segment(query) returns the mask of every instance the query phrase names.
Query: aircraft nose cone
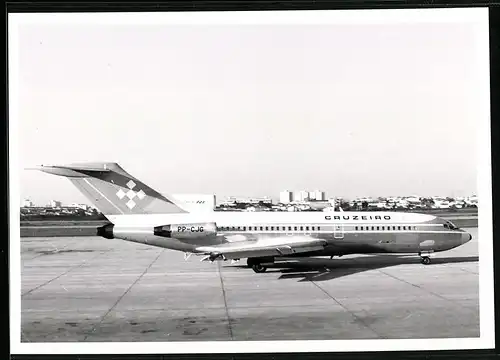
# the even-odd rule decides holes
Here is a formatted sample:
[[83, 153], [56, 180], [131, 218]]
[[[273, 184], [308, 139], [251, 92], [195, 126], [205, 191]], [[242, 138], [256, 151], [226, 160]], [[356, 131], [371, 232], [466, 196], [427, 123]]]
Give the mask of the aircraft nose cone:
[[464, 233], [462, 236], [462, 243], [464, 244], [472, 240], [472, 235], [469, 233]]

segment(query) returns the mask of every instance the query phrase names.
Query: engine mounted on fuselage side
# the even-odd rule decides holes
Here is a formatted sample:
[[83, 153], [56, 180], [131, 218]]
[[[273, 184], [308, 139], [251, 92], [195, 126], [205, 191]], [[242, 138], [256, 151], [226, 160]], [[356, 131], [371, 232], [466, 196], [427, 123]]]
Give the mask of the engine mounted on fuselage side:
[[217, 234], [217, 227], [215, 223], [190, 223], [188, 224], [173, 224], [158, 226], [154, 228], [154, 235], [168, 238], [185, 239], [196, 239], [210, 237], [215, 237]]

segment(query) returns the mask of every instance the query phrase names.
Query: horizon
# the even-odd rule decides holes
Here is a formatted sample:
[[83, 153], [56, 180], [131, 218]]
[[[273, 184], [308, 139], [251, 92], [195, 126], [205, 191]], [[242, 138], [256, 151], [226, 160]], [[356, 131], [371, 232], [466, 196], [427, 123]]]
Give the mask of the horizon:
[[[452, 199], [473, 197], [478, 196], [473, 193], [468, 195], [455, 197], [438, 195], [426, 196], [413, 194], [403, 195], [382, 196], [368, 197], [358, 197], [348, 198], [339, 196], [335, 197], [326, 195], [324, 200], [304, 200], [307, 202], [313, 202], [317, 201], [322, 202], [326, 202], [332, 199], [341, 199], [345, 201], [350, 201], [361, 200], [365, 198], [375, 200], [393, 198], [407, 198], [414, 197], [426, 199], [437, 198], [452, 198]], [[21, 204], [25, 201], [30, 201], [33, 205], [30, 207], [50, 207], [50, 202], [54, 201], [61, 202], [61, 207], [67, 207], [75, 204], [82, 205], [87, 205], [92, 207], [96, 206], [86, 199], [86, 202], [78, 202], [74, 201], [70, 202], [63, 202], [57, 199], [51, 199], [45, 204], [36, 203], [29, 198], [22, 199], [20, 207], [25, 207]], [[237, 200], [249, 200], [257, 198], [267, 198], [272, 200], [273, 204], [277, 204], [281, 203], [279, 200], [279, 196], [260, 196], [256, 197], [234, 196], [228, 196], [221, 199], [215, 194], [196, 194], [199, 195], [216, 195], [216, 204], [219, 204], [231, 198], [235, 198]], [[173, 195], [189, 195], [187, 194], [170, 194]], [[297, 200], [292, 200], [293, 202]]]

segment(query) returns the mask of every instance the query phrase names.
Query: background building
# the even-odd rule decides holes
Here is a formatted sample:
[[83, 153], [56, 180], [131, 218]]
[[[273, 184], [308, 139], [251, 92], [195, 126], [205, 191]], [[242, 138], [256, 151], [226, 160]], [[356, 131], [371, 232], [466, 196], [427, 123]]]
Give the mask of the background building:
[[202, 212], [206, 211], [209, 212], [214, 210], [216, 206], [216, 194], [172, 194], [171, 196], [176, 200], [178, 200], [184, 204], [188, 208], [185, 210], [190, 211]]
[[77, 209], [81, 209], [85, 211], [93, 210], [92, 209], [92, 207], [86, 204], [73, 203], [70, 207]]
[[25, 199], [22, 204], [22, 207], [33, 207], [33, 202], [32, 204], [31, 200], [27, 199]]
[[324, 191], [316, 190], [315, 190], [309, 193], [309, 199], [312, 200], [319, 201], [323, 201], [326, 199], [326, 195]]
[[293, 199], [293, 195], [291, 191], [286, 190], [281, 192], [280, 193], [279, 202], [283, 204], [289, 204]]
[[300, 191], [294, 192], [293, 201], [308, 201], [309, 199], [309, 192], [304, 190], [302, 190]]
[[250, 204], [260, 204], [258, 203], [267, 204], [272, 204], [272, 199], [266, 196], [262, 197], [259, 197], [247, 199]]
[[61, 207], [62, 204], [61, 201], [53, 200], [51, 200], [49, 204], [50, 207], [54, 208]]

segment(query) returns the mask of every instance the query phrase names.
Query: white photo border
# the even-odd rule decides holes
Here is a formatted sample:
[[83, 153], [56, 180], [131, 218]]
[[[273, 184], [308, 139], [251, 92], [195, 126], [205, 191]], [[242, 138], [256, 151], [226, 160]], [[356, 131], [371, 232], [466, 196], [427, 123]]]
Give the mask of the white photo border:
[[[488, 8], [457, 8], [450, 9], [359, 10], [338, 10], [219, 12], [123, 13], [46, 13], [8, 14], [9, 66], [9, 160], [10, 236], [9, 241], [10, 257], [10, 337], [12, 354], [88, 354], [206, 353], [321, 352], [383, 351], [446, 350], [471, 349], [490, 349], [495, 347], [492, 206], [489, 61], [489, 35]], [[427, 23], [457, 23], [472, 23], [476, 27], [477, 45], [477, 54], [480, 65], [481, 91], [484, 100], [477, 114], [479, 130], [478, 135], [478, 194], [480, 205], [478, 209], [479, 228], [478, 235], [481, 240], [479, 244], [480, 338], [467, 338], [388, 340], [257, 341], [144, 342], [99, 343], [21, 343], [21, 294], [19, 181], [20, 167], [18, 150], [18, 116], [19, 112], [18, 85], [18, 30], [21, 25], [46, 23], [55, 24], [202, 24], [209, 25], [232, 24], [388, 24]]]

